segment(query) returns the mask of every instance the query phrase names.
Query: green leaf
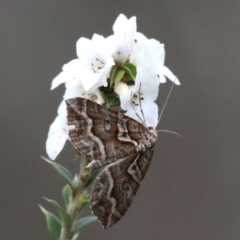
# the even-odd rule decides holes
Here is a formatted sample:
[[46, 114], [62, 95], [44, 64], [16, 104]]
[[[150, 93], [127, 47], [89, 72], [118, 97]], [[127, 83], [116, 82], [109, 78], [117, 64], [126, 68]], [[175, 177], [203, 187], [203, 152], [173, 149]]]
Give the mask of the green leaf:
[[120, 106], [120, 101], [118, 96], [114, 96], [110, 94], [102, 92], [102, 95], [104, 99], [107, 104], [108, 107], [116, 106]]
[[85, 227], [97, 221], [97, 217], [95, 216], [86, 216], [88, 217], [84, 217], [80, 219], [79, 219], [74, 223], [73, 227], [73, 231], [74, 233], [78, 232]]
[[95, 169], [91, 170], [90, 175], [90, 176], [86, 182], [84, 186], [84, 188], [86, 188], [95, 180], [98, 175], [100, 171], [99, 167], [98, 169]]
[[134, 80], [136, 78], [137, 72], [137, 68], [134, 64], [130, 63], [125, 63], [124, 66], [128, 68], [133, 76], [134, 76]]
[[82, 200], [81, 203], [81, 209], [82, 209], [86, 206], [90, 204], [90, 200], [88, 199], [84, 199], [86, 200]]
[[59, 164], [58, 164], [43, 157], [42, 158], [52, 166], [53, 166], [55, 170], [59, 173], [59, 175], [63, 177], [72, 188], [72, 182], [73, 178], [71, 174], [68, 170], [69, 169], [67, 169]]
[[125, 83], [129, 86], [131, 86], [135, 85], [135, 81], [134, 80], [130, 80]]
[[61, 229], [61, 223], [59, 219], [51, 213], [46, 210], [40, 205], [39, 206], [40, 208], [45, 215], [47, 223], [47, 226], [52, 240], [58, 240], [60, 235]]
[[119, 69], [121, 69], [125, 71], [129, 78], [133, 80], [135, 79], [137, 74], [137, 70], [135, 65], [131, 63], [125, 63], [124, 65], [120, 66], [119, 65]]
[[68, 184], [66, 185], [65, 185], [62, 191], [62, 195], [64, 200], [65, 205], [68, 206], [69, 204], [69, 199], [71, 192], [71, 188]]
[[116, 73], [117, 67], [118, 66], [114, 65], [111, 70], [110, 77], [110, 88], [111, 88], [114, 82], [114, 78]]
[[71, 220], [71, 218], [68, 214], [60, 205], [61, 204], [57, 204], [59, 203], [55, 201], [50, 199], [44, 198], [44, 199], [53, 205], [58, 211], [60, 215], [61, 219], [64, 224], [64, 226], [68, 226]]
[[125, 74], [126, 73], [124, 69], [120, 69], [120, 67], [119, 67], [116, 72], [113, 80], [114, 84], [116, 85], [121, 81]]
[[82, 210], [85, 206], [89, 205], [90, 201], [89, 199], [89, 195], [86, 193], [84, 193], [80, 195], [77, 200], [77, 204], [78, 208]]

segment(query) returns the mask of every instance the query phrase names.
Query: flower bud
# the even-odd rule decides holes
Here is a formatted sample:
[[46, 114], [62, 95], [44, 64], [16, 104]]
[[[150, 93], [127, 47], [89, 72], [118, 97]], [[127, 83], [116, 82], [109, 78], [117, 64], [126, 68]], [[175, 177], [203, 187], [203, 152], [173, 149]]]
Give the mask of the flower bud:
[[124, 40], [119, 40], [116, 45], [116, 47], [112, 56], [115, 62], [120, 63], [121, 63], [121, 64], [126, 62], [130, 54], [130, 47], [128, 43]]
[[122, 95], [127, 93], [129, 89], [129, 87], [126, 83], [120, 82], [114, 87], [115, 94], [116, 92], [118, 95]]

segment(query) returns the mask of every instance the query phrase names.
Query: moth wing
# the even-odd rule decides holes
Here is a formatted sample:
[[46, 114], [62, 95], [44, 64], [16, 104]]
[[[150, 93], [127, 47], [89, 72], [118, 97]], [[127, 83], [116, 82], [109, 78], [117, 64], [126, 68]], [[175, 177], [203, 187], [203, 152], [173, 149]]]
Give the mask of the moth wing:
[[83, 98], [74, 98], [66, 100], [68, 125], [73, 127], [73, 129], [70, 128], [69, 133], [70, 139], [75, 148], [86, 156], [91, 160], [96, 160], [98, 163], [90, 167], [94, 168], [102, 166], [127, 156], [128, 155], [136, 153], [136, 147], [141, 139], [143, 139], [147, 130], [143, 125], [128, 117], [113, 111], [101, 105]]
[[97, 178], [93, 186], [91, 194], [91, 204], [90, 208], [95, 216], [96, 215], [98, 219], [101, 223], [104, 229], [108, 228], [120, 220], [124, 215], [131, 204], [132, 200], [136, 193], [145, 175], [151, 161], [153, 153], [153, 148], [151, 148], [146, 151], [141, 153], [131, 155], [106, 166]]

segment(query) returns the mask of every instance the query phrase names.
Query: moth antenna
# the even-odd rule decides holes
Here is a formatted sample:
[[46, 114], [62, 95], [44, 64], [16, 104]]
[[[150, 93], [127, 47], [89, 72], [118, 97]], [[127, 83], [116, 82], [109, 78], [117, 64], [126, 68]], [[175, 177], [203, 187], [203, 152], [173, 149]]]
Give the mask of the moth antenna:
[[173, 82], [169, 92], [166, 99], [161, 111], [158, 121], [157, 126], [159, 124], [162, 116], [165, 108], [170, 96], [174, 86], [174, 84], [177, 78], [175, 78], [175, 80]]
[[162, 132], [171, 133], [178, 136], [182, 138], [182, 136], [178, 133], [173, 131], [165, 130], [164, 130], [160, 129], [162, 130], [157, 130], [157, 132]]

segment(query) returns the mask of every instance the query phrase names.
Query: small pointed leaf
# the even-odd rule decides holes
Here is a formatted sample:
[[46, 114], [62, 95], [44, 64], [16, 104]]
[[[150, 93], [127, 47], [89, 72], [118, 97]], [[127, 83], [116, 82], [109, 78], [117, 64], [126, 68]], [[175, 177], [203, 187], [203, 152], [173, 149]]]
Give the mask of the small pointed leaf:
[[97, 217], [95, 216], [86, 216], [88, 217], [84, 217], [80, 219], [79, 219], [74, 223], [73, 228], [73, 232], [76, 232], [74, 233], [78, 232], [85, 227], [97, 221]]
[[42, 211], [45, 215], [47, 223], [47, 226], [52, 240], [58, 240], [60, 235], [61, 229], [61, 223], [59, 219], [51, 213], [46, 210], [41, 206], [39, 206]]
[[65, 210], [55, 201], [50, 199], [44, 198], [44, 199], [53, 205], [58, 211], [60, 215], [61, 219], [65, 226], [66, 226], [70, 223], [71, 219], [71, 218]]
[[130, 80], [125, 83], [129, 86], [131, 86], [135, 85], [135, 81], [134, 80]]
[[130, 63], [125, 63], [124, 65], [120, 66], [119, 65], [119, 69], [120, 69], [124, 70], [130, 79], [134, 80], [136, 78], [137, 72], [136, 66]]
[[[134, 64], [130, 63], [125, 63], [124, 66], [128, 68], [126, 69], [129, 69], [131, 73], [134, 77], [135, 80], [137, 73], [137, 68]], [[128, 72], [127, 73], [128, 75]]]
[[125, 69], [120, 69], [118, 68], [114, 77], [113, 81], [116, 86], [120, 81], [121, 81], [124, 76], [126, 72], [125, 73]]
[[69, 169], [67, 169], [59, 164], [58, 164], [43, 157], [42, 158], [52, 166], [54, 167], [54, 168], [59, 174], [61, 176], [65, 179], [70, 186], [72, 186], [72, 182], [73, 178], [71, 174], [68, 170]]
[[110, 88], [111, 88], [114, 82], [114, 77], [116, 73], [117, 67], [118, 66], [114, 65], [111, 70], [110, 77]]
[[110, 94], [102, 92], [102, 95], [104, 99], [107, 104], [108, 107], [116, 106], [120, 106], [120, 101], [118, 96], [114, 96]]
[[81, 202], [81, 209], [82, 209], [86, 206], [90, 204], [90, 200], [89, 199], [85, 199], [87, 200]]
[[71, 192], [71, 188], [68, 184], [66, 185], [65, 185], [62, 191], [62, 195], [64, 200], [65, 205], [68, 206], [69, 204], [69, 199]]
[[82, 210], [85, 206], [89, 205], [90, 201], [89, 199], [89, 195], [86, 193], [84, 193], [80, 195], [77, 201], [77, 204], [78, 208]]

